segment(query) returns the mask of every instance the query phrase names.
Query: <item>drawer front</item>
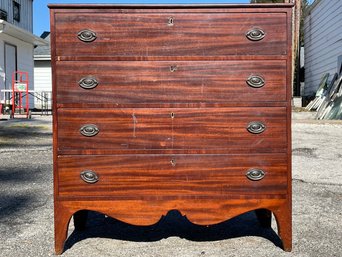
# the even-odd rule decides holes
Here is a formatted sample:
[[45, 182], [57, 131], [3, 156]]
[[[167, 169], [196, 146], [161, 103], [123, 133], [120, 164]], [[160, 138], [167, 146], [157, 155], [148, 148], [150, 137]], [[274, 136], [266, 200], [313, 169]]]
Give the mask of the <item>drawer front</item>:
[[[58, 196], [63, 197], [84, 197], [150, 200], [156, 199], [161, 200], [182, 199], [191, 198], [195, 199], [208, 198], [218, 199], [243, 198], [268, 198], [284, 196], [287, 192], [287, 159], [285, 154], [270, 154], [266, 155], [127, 155], [99, 156], [58, 156]], [[255, 176], [251, 179], [246, 176], [254, 170]]]
[[[117, 13], [82, 12], [84, 13], [55, 13], [56, 51], [56, 56], [89, 56], [90, 51], [92, 56], [119, 57], [174, 56], [214, 56], [237, 55], [285, 55], [287, 51], [286, 13], [162, 13], [158, 14], [136, 13], [123, 14]], [[251, 35], [250, 39], [245, 35]]]
[[131, 150], [138, 149], [143, 150], [170, 149], [174, 150], [181, 149], [203, 150], [208, 149], [214, 149], [223, 151], [234, 150], [261, 152], [279, 152], [286, 151], [286, 107], [267, 108], [261, 107], [241, 107], [237, 108], [191, 108], [187, 109], [175, 108], [162, 108], [150, 109], [146, 108], [104, 109], [68, 109], [64, 108], [58, 110], [58, 150], [77, 149], [108, 149]]
[[142, 61], [132, 62], [58, 62], [56, 71], [57, 79], [57, 103], [106, 103], [121, 104], [154, 103], [227, 102], [233, 101], [286, 101], [286, 60], [274, 61], [248, 61], [217, 61], [213, 62], [195, 61], [190, 62], [178, 61], [166, 61], [146, 62]]

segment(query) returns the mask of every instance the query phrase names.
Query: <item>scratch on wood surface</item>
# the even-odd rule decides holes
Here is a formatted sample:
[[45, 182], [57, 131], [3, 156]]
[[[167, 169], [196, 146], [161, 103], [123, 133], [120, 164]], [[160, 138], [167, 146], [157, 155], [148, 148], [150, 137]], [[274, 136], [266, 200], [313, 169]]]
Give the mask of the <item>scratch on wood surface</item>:
[[201, 93], [203, 96], [204, 90], [204, 80], [202, 77], [201, 84]]
[[172, 125], [171, 123], [172, 127], [171, 125], [171, 149], [173, 149], [174, 145], [174, 134], [173, 136], [174, 132], [174, 113], [171, 118]]
[[132, 114], [133, 122], [133, 137], [136, 137], [136, 124], [138, 123], [137, 119], [135, 115], [135, 113]]
[[253, 143], [253, 147], [256, 146], [262, 145], [264, 141], [264, 138], [261, 138], [257, 140]]

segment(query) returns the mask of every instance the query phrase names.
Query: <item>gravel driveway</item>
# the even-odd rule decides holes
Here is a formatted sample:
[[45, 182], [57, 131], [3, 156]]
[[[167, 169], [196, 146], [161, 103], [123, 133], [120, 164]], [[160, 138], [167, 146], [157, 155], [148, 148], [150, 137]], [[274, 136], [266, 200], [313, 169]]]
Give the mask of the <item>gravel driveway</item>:
[[[66, 250], [62, 256], [94, 256], [98, 257], [109, 256], [170, 256], [174, 257], [201, 256], [262, 256], [279, 257], [283, 256], [318, 257], [342, 256], [342, 133], [342, 122], [321, 122], [310, 119], [312, 115], [305, 113], [294, 113], [293, 126], [293, 234], [294, 242], [292, 254], [284, 252], [277, 246], [280, 242], [277, 236], [274, 219], [272, 225], [273, 229], [265, 229], [259, 226], [253, 213], [248, 213], [223, 223], [208, 227], [197, 226], [190, 223], [176, 211], [172, 212], [155, 225], [146, 227], [132, 226], [96, 213], [92, 213], [85, 232], [73, 232], [72, 221], [69, 230], [69, 238], [66, 244]], [[19, 257], [36, 256], [53, 256], [53, 204], [51, 116], [33, 116], [33, 120], [0, 120], [0, 256], [14, 256]]]

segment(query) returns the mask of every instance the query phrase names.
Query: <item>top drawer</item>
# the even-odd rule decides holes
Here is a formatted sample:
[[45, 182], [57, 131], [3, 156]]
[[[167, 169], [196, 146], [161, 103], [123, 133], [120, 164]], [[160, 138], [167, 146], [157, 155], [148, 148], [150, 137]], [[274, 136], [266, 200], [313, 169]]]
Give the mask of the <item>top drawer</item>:
[[119, 58], [136, 57], [201, 57], [210, 56], [215, 57], [233, 55], [287, 55], [287, 24], [286, 13], [150, 13], [109, 13], [104, 11], [95, 13], [86, 12], [80, 13], [55, 13], [56, 56], [87, 56]]

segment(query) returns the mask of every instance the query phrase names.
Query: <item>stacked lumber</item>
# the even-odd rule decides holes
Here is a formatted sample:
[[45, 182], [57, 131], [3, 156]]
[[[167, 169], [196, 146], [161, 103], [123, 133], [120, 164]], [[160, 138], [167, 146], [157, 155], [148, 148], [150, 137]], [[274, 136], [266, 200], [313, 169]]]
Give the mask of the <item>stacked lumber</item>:
[[323, 75], [314, 99], [307, 105], [306, 110], [317, 111], [316, 119], [335, 119], [339, 120], [342, 119], [342, 78], [341, 73], [339, 74], [335, 73], [328, 84], [329, 73], [323, 74]]

